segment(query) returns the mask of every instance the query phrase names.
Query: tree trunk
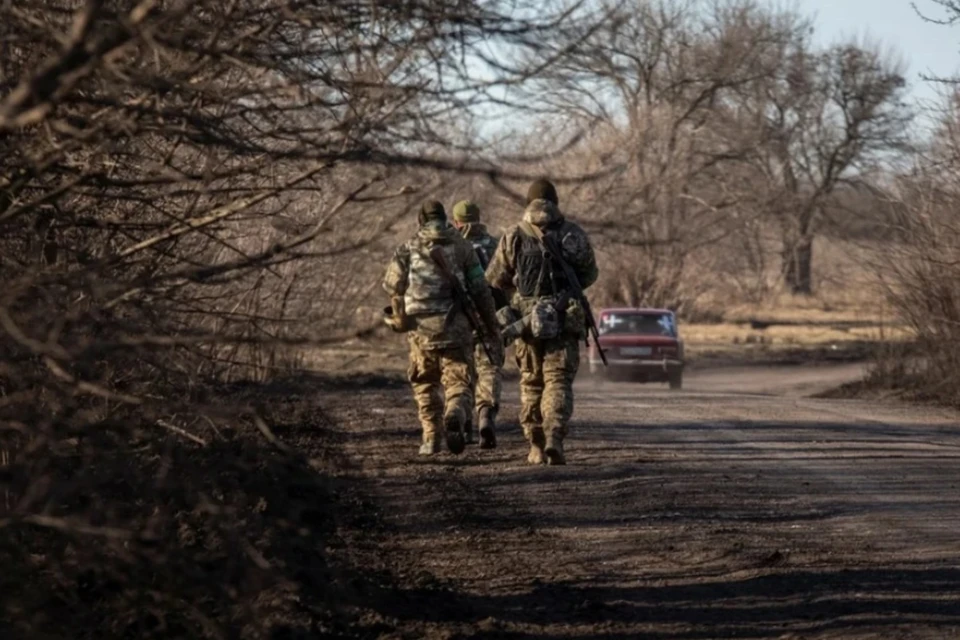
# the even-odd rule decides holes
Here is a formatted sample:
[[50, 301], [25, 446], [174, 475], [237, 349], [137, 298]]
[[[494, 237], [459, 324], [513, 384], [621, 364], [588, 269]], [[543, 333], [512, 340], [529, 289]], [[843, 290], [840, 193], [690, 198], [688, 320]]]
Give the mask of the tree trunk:
[[798, 295], [812, 295], [813, 291], [812, 284], [812, 259], [813, 237], [805, 237], [784, 249], [783, 258], [783, 274], [784, 280], [791, 293]]

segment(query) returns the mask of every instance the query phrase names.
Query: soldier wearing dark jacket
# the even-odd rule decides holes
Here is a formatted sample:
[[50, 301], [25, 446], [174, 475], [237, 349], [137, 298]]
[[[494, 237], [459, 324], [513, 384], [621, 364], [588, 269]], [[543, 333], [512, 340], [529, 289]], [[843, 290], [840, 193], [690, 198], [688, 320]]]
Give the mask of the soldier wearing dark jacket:
[[[476, 377], [474, 389], [474, 403], [479, 431], [481, 448], [490, 449], [496, 448], [495, 425], [500, 403], [502, 384], [502, 361], [490, 362], [484, 351], [480, 337], [476, 337], [474, 360], [476, 368]], [[487, 267], [495, 254], [498, 242], [480, 221], [480, 208], [474, 203], [466, 200], [457, 203], [453, 209], [454, 224], [473, 247], [483, 268]], [[492, 289], [495, 304], [498, 308], [505, 305], [507, 301], [496, 299], [502, 296], [498, 290]], [[472, 429], [468, 427], [467, 432], [468, 443], [472, 438]]]
[[[563, 445], [573, 411], [573, 384], [580, 363], [579, 344], [585, 338], [586, 326], [582, 305], [569, 295], [569, 289], [563, 269], [546, 250], [539, 236], [550, 236], [560, 249], [561, 258], [569, 265], [584, 290], [597, 280], [598, 272], [594, 253], [585, 232], [561, 213], [555, 187], [545, 179], [531, 184], [522, 221], [504, 235], [486, 272], [487, 283], [509, 296], [512, 306], [520, 315], [535, 318], [514, 345], [517, 361], [521, 374], [521, 405], [520, 422], [530, 446], [528, 461], [535, 464], [565, 464]], [[555, 308], [561, 301], [565, 301], [561, 310]], [[554, 308], [556, 317], [546, 313]]]

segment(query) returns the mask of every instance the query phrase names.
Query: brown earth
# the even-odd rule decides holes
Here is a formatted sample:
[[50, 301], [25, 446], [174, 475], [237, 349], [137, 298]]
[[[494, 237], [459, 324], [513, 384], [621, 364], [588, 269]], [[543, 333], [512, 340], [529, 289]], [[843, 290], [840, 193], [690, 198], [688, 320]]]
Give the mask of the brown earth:
[[498, 450], [424, 459], [416, 455], [418, 436], [410, 394], [402, 385], [355, 385], [353, 389], [321, 392], [317, 399], [340, 427], [347, 456], [357, 464], [352, 475], [369, 504], [364, 528], [349, 533], [343, 554], [360, 575], [355, 585], [363, 605], [350, 632], [354, 637], [389, 638], [954, 638], [960, 635], [960, 418], [951, 411], [902, 405], [813, 399], [808, 396], [858, 376], [859, 365], [729, 368], [691, 372], [681, 393], [658, 386], [581, 381], [567, 467], [530, 467], [516, 422], [516, 394], [510, 384]]
[[161, 460], [129, 459], [140, 472], [100, 465], [87, 471], [121, 479], [95, 486], [152, 514], [156, 504], [174, 515], [169, 537], [113, 545], [30, 527], [0, 527], [0, 638], [231, 638], [257, 640], [448, 638], [656, 638], [686, 640], [721, 638], [957, 638], [960, 630], [960, 413], [893, 402], [814, 399], [823, 391], [859, 377], [863, 367], [855, 362], [761, 366], [700, 364], [689, 372], [682, 392], [663, 387], [580, 379], [567, 467], [528, 467], [518, 426], [515, 382], [509, 383], [498, 450], [424, 458], [416, 455], [419, 436], [410, 392], [400, 378], [375, 374], [323, 380], [307, 377], [234, 389], [223, 400], [263, 405], [279, 444], [239, 425], [205, 448], [172, 438], [180, 482], [160, 490], [127, 482], [142, 475], [148, 484]]

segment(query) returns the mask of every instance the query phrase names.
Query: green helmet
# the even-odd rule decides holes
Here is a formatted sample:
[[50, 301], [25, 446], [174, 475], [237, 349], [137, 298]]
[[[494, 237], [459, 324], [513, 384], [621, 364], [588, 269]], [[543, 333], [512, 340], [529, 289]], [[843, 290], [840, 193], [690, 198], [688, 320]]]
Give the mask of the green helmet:
[[462, 223], [478, 223], [480, 220], [480, 209], [478, 205], [468, 200], [463, 200], [454, 204], [453, 211], [453, 217], [455, 221]]

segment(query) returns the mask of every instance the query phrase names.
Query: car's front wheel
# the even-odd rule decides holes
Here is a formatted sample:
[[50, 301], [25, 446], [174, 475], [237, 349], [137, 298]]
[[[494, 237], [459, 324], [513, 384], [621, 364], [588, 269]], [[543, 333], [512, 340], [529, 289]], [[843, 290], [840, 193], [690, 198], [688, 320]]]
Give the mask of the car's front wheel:
[[682, 388], [682, 379], [683, 377], [682, 370], [677, 370], [675, 371], [671, 371], [668, 376], [668, 380], [670, 389], [674, 390], [678, 390]]

